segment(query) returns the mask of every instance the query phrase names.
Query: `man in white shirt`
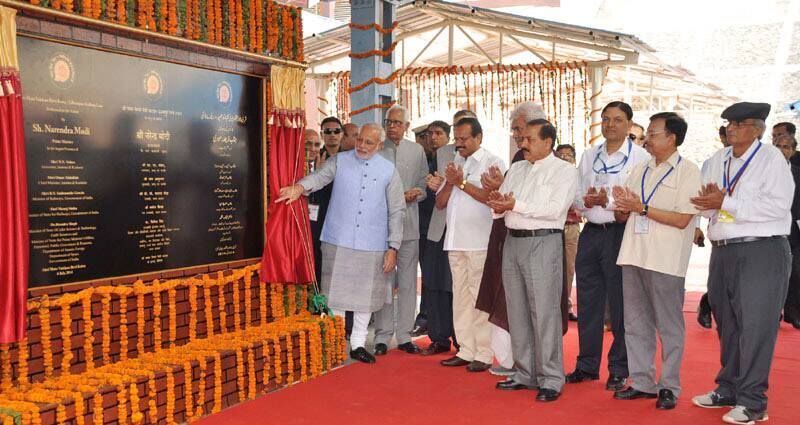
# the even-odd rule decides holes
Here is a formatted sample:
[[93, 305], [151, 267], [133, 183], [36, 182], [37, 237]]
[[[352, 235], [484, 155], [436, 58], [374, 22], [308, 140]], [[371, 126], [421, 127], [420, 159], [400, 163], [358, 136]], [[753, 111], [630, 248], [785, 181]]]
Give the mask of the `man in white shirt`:
[[445, 366], [466, 366], [467, 370], [473, 372], [485, 371], [491, 367], [493, 352], [491, 348], [491, 329], [488, 319], [488, 314], [475, 308], [476, 299], [487, 252], [487, 248], [492, 222], [492, 212], [486, 204], [489, 191], [482, 188], [481, 175], [492, 166], [498, 166], [503, 173], [506, 168], [502, 160], [481, 147], [482, 127], [476, 118], [462, 118], [455, 127], [454, 134], [456, 155], [445, 171], [445, 183], [437, 195], [436, 208], [446, 208], [446, 229], [444, 248], [448, 253], [453, 283], [453, 322], [456, 336], [460, 346], [457, 355], [440, 362]]
[[[683, 143], [688, 125], [682, 117], [672, 112], [662, 112], [652, 116], [646, 134], [645, 145], [654, 158], [635, 167], [624, 186], [615, 186], [612, 192], [616, 201], [618, 221], [627, 222], [617, 262], [623, 269], [625, 337], [631, 382], [627, 389], [615, 392], [614, 398], [620, 400], [648, 399], [657, 398], [656, 408], [666, 410], [675, 408], [680, 390], [680, 370], [684, 347], [685, 326], [683, 314], [685, 278], [693, 241], [695, 209], [690, 200], [701, 187], [701, 176], [698, 167], [678, 154], [678, 146]], [[656, 335], [661, 342], [661, 376], [657, 382], [655, 374]]]
[[510, 379], [496, 384], [499, 389], [539, 388], [536, 400], [545, 402], [554, 401], [559, 397], [564, 384], [561, 306], [561, 296], [563, 288], [563, 240], [561, 235], [568, 211], [577, 190], [578, 177], [576, 168], [552, 155], [557, 133], [555, 127], [543, 118], [527, 122], [524, 139], [520, 147], [525, 159], [512, 165], [499, 190], [489, 193], [489, 206], [493, 208], [496, 217], [504, 217], [508, 232], [503, 251], [503, 281], [508, 305], [517, 304], [520, 308], [508, 310], [516, 373]]
[[727, 140], [731, 145], [712, 155], [703, 171], [703, 186], [699, 194], [692, 202], [710, 221], [708, 237], [712, 245], [708, 282], [708, 295], [720, 338], [721, 368], [716, 378], [717, 389], [693, 398], [693, 403], [704, 408], [735, 407], [722, 417], [727, 423], [746, 424], [768, 419], [766, 390], [779, 324], [780, 311], [786, 298], [791, 261], [789, 244], [786, 238], [790, 231], [791, 217], [790, 210], [794, 193], [794, 181], [785, 157], [777, 148], [759, 141], [766, 130], [765, 121], [770, 109], [770, 104], [742, 102], [728, 107], [721, 116], [728, 121]]
[[603, 107], [601, 128], [605, 142], [584, 152], [579, 165], [580, 183], [574, 206], [587, 220], [579, 239], [578, 249], [575, 262], [578, 312], [579, 350], [576, 369], [565, 378], [568, 384], [599, 379], [599, 371], [603, 349], [604, 318], [605, 306], [608, 299], [614, 340], [608, 352], [609, 376], [606, 385], [607, 390], [617, 391], [623, 389], [628, 375], [627, 358], [624, 337], [624, 324], [621, 268], [616, 263], [625, 225], [614, 221], [614, 202], [610, 188], [624, 183], [634, 166], [651, 158], [645, 149], [633, 143], [628, 137], [633, 115], [631, 107], [624, 102], [614, 101]]

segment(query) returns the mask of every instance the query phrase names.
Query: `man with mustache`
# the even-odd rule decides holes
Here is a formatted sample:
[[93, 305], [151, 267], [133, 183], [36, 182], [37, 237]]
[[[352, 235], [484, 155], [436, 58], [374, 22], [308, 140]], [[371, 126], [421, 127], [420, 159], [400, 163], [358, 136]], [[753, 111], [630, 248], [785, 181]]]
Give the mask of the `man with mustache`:
[[481, 147], [483, 132], [479, 121], [474, 118], [462, 118], [455, 126], [455, 149], [457, 154], [453, 162], [449, 163], [445, 171], [445, 185], [437, 194], [436, 208], [446, 209], [447, 233], [445, 237], [444, 248], [448, 253], [453, 282], [453, 319], [456, 336], [460, 345], [457, 355], [441, 362], [442, 366], [465, 366], [469, 372], [480, 372], [490, 369], [493, 357], [491, 346], [491, 330], [488, 320], [488, 314], [474, 308], [487, 252], [487, 247], [492, 220], [491, 211], [485, 204], [488, 198], [488, 191], [482, 187], [480, 179], [482, 174], [492, 166], [498, 166], [503, 172], [506, 168], [502, 160]]
[[624, 330], [622, 275], [621, 267], [616, 264], [625, 225], [615, 221], [614, 210], [614, 200], [611, 194], [611, 188], [624, 183], [634, 166], [648, 160], [650, 156], [645, 149], [633, 143], [628, 137], [633, 116], [632, 108], [626, 102], [614, 101], [603, 107], [601, 130], [606, 141], [585, 151], [579, 164], [580, 183], [574, 206], [588, 220], [580, 235], [575, 264], [578, 312], [579, 353], [575, 370], [565, 377], [567, 384], [599, 379], [599, 372], [603, 350], [603, 320], [606, 301], [609, 305], [613, 342], [608, 353], [609, 376], [606, 383], [606, 390], [615, 391], [624, 389], [628, 375]]

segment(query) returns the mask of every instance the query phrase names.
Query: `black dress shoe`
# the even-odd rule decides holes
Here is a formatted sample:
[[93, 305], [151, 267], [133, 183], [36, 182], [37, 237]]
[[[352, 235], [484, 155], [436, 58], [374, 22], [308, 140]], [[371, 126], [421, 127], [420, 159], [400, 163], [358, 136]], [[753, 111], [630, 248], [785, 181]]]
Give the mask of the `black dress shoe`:
[[583, 371], [579, 369], [574, 369], [576, 370], [566, 376], [565, 379], [567, 383], [578, 383], [589, 380], [599, 380], [599, 374], [594, 374]]
[[578, 318], [574, 313], [570, 312], [568, 314], [568, 320], [571, 321], [578, 321]]
[[491, 368], [491, 364], [486, 363], [475, 360], [475, 361], [470, 362], [466, 367], [467, 371], [470, 372], [483, 372]]
[[375, 345], [375, 355], [384, 355], [386, 354], [388, 350], [388, 346], [387, 345], [382, 343], [379, 343]]
[[432, 342], [429, 346], [421, 351], [421, 355], [428, 356], [437, 354], [450, 352], [450, 347], [436, 342]]
[[708, 329], [711, 329], [712, 325], [712, 317], [711, 310], [710, 306], [708, 302], [708, 295], [704, 294], [699, 303], [697, 313], [697, 320], [701, 327]]
[[661, 389], [658, 394], [658, 399], [656, 403], [656, 408], [660, 410], [669, 410], [675, 408], [677, 403], [677, 399], [671, 390], [665, 389]]
[[650, 393], [644, 392], [637, 390], [632, 387], [625, 388], [627, 389], [617, 391], [614, 393], [613, 398], [619, 400], [632, 400], [645, 398], [646, 399], [653, 399], [658, 397], [658, 395], [654, 393]]
[[536, 401], [549, 402], [554, 401], [558, 399], [560, 395], [560, 392], [551, 389], [543, 388], [539, 390], [539, 391], [536, 397]]
[[411, 331], [410, 335], [413, 337], [417, 337], [422, 336], [427, 334], [427, 328], [424, 326], [415, 326], [413, 330]]
[[511, 390], [513, 391], [527, 389], [538, 389], [534, 386], [529, 386], [518, 382], [512, 379], [506, 379], [508, 380], [501, 381], [496, 383], [496, 389], [503, 390]]
[[411, 342], [407, 342], [407, 343], [400, 344], [397, 348], [409, 354], [418, 354], [422, 351], [421, 350], [418, 346]]
[[627, 378], [617, 375], [611, 374], [608, 379], [606, 385], [606, 389], [610, 391], [619, 391], [625, 388], [627, 380]]
[[711, 312], [701, 308], [702, 309], [698, 309], [697, 318], [698, 323], [704, 328], [711, 329], [712, 325], [712, 321]]
[[350, 357], [361, 362], [366, 363], [375, 363], [376, 361], [375, 357], [371, 354], [363, 347], [359, 347], [354, 350], [350, 350]]
[[457, 356], [454, 356], [447, 359], [441, 361], [440, 363], [442, 366], [453, 367], [457, 367], [469, 365], [471, 362], [468, 361], [461, 358]]

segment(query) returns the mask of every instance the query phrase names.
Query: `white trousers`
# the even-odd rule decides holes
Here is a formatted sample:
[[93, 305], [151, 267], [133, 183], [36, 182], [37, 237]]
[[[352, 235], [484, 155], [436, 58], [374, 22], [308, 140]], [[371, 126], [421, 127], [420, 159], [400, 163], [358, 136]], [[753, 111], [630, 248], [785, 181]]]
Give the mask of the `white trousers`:
[[490, 323], [492, 329], [491, 340], [491, 347], [494, 353], [495, 358], [502, 367], [510, 369], [514, 367], [514, 362], [512, 352], [510, 334], [502, 328]]
[[[353, 326], [350, 337], [351, 350], [361, 347], [364, 347], [368, 333], [368, 327], [371, 315], [371, 312], [353, 312]], [[335, 316], [345, 317], [345, 311], [341, 310], [332, 310]]]

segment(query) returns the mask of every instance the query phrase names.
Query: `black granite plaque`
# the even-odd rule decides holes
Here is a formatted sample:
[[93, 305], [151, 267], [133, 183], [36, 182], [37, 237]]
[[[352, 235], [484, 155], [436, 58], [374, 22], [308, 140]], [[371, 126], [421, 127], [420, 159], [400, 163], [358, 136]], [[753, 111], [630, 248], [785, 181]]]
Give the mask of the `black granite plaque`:
[[18, 40], [24, 107], [30, 226], [30, 287], [44, 286], [259, 257], [263, 248], [262, 135], [262, 79], [123, 55], [21, 36]]

